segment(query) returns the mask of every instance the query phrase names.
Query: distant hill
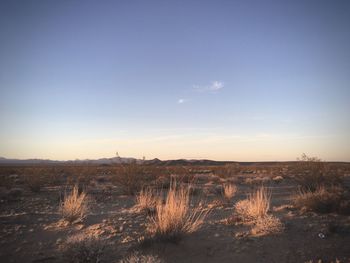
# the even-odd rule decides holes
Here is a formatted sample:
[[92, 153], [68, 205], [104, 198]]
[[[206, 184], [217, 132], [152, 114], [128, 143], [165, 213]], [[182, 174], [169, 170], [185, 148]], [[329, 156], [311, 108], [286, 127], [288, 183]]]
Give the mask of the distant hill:
[[[80, 159], [64, 161], [51, 160], [47, 159], [8, 159], [0, 156], [0, 165], [26, 165], [49, 164], [69, 164], [76, 165], [74, 164], [98, 165], [102, 165], [125, 164], [135, 162], [140, 164], [151, 165], [163, 166], [182, 165], [191, 165], [206, 166], [232, 164], [236, 163], [240, 165], [247, 166], [253, 165], [257, 166], [262, 165], [275, 165], [288, 164], [296, 161], [284, 161], [280, 162], [276, 161], [258, 162], [248, 162], [226, 161], [218, 161], [203, 159], [191, 159], [161, 160], [157, 158], [149, 160], [145, 160], [128, 157], [114, 157], [110, 158], [90, 159], [86, 159], [80, 160]], [[329, 162], [332, 163], [341, 163], [348, 164], [347, 162]]]
[[0, 157], [0, 164], [15, 164], [13, 165], [19, 164], [23, 165], [28, 164], [77, 164], [93, 164], [97, 165], [102, 164], [116, 164], [136, 162], [140, 163], [142, 161], [135, 158], [126, 158], [116, 157], [110, 158], [92, 159], [94, 160], [86, 159], [82, 160], [78, 159], [75, 160], [61, 161], [45, 159], [9, 159], [2, 157]]

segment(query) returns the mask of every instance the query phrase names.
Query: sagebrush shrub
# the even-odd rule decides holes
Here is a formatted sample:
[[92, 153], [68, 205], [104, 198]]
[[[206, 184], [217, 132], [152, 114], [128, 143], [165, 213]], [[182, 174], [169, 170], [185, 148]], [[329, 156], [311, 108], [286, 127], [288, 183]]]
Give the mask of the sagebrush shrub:
[[154, 180], [157, 176], [158, 170], [152, 169], [141, 164], [138, 164], [135, 162], [123, 165], [116, 172], [112, 178], [113, 182], [118, 185], [122, 187], [123, 191], [127, 194], [133, 195], [137, 193], [148, 183]]
[[156, 256], [152, 255], [143, 255], [139, 253], [133, 253], [133, 254], [126, 258], [119, 261], [119, 263], [159, 263], [163, 262]]
[[98, 237], [92, 235], [86, 234], [78, 234], [68, 237], [67, 239], [61, 246], [62, 255], [65, 261], [65, 262], [76, 263], [100, 263], [107, 243], [103, 240]]
[[261, 217], [256, 220], [254, 225], [251, 231], [253, 235], [263, 235], [274, 234], [282, 232], [284, 230], [284, 226], [278, 218], [272, 215], [266, 215], [263, 217]]
[[309, 211], [312, 211], [320, 213], [328, 213], [332, 212], [337, 211], [341, 204], [343, 204], [342, 199], [342, 189], [335, 187], [327, 188], [323, 186], [319, 186], [315, 191], [307, 190], [300, 190], [297, 194], [293, 196], [293, 200], [294, 204], [297, 208], [303, 208]]
[[341, 180], [341, 175], [337, 171], [337, 170], [333, 168], [328, 164], [317, 157], [310, 157], [305, 154], [304, 153], [296, 163], [290, 167], [290, 172], [295, 178], [298, 184], [305, 190], [315, 191], [318, 188], [322, 186], [329, 186], [339, 184]]

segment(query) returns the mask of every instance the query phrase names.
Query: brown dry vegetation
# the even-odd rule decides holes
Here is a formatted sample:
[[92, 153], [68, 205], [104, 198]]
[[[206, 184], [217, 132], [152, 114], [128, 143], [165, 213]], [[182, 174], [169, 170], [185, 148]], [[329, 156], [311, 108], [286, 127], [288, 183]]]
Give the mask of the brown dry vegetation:
[[107, 245], [105, 241], [93, 235], [78, 234], [68, 237], [67, 240], [59, 247], [62, 252], [62, 257], [65, 262], [76, 263], [100, 263], [103, 256], [103, 253]]
[[230, 183], [226, 184], [224, 184], [223, 187], [223, 197], [227, 200], [225, 201], [229, 201], [233, 198], [237, 191], [237, 187], [234, 185]]
[[[350, 165], [345, 163], [327, 163], [307, 157], [298, 162], [284, 163], [252, 163], [217, 166], [158, 166], [132, 163], [123, 165], [48, 165], [0, 167], [0, 197], [1, 201], [0, 222], [0, 262], [196, 262], [308, 262], [332, 262], [336, 257], [341, 262], [349, 262], [350, 225], [349, 210]], [[63, 223], [62, 217], [71, 223]]]
[[298, 159], [297, 163], [291, 168], [291, 172], [294, 176], [300, 186], [305, 190], [315, 191], [318, 188], [324, 186], [330, 186], [339, 185], [341, 182], [341, 174], [336, 171], [338, 170], [332, 169], [331, 165], [327, 163], [316, 157], [310, 157], [305, 154], [303, 154], [300, 159]]
[[178, 187], [175, 181], [171, 185], [166, 197], [164, 204], [160, 199], [157, 203], [156, 208], [156, 214], [150, 218], [150, 221], [148, 225], [148, 230], [154, 239], [159, 240], [174, 240], [176, 241], [183, 236], [195, 232], [202, 225], [209, 211], [210, 210], [205, 210], [200, 206], [190, 207], [190, 187]]
[[136, 197], [136, 208], [141, 211], [151, 212], [155, 211], [156, 207], [158, 202], [160, 202], [160, 198], [159, 194], [156, 193], [155, 190], [149, 187], [146, 188], [141, 190], [139, 194]]
[[258, 219], [258, 218], [262, 218], [266, 216], [268, 211], [270, 207], [270, 202], [271, 194], [266, 188], [262, 187], [260, 187], [255, 193], [249, 194], [248, 198], [244, 200], [240, 201], [235, 205], [236, 213], [241, 217], [243, 221], [254, 221]]
[[79, 192], [78, 186], [74, 186], [71, 192], [67, 193], [65, 193], [64, 198], [60, 205], [60, 209], [63, 219], [71, 223], [79, 221], [79, 222], [83, 220], [86, 216], [86, 214], [88, 210], [88, 197], [86, 193], [87, 192]]
[[344, 195], [344, 190], [338, 187], [331, 187], [327, 188], [324, 186], [319, 186], [315, 191], [307, 190], [300, 190], [293, 198], [294, 203], [297, 208], [302, 209], [306, 211], [312, 211], [320, 213], [326, 213], [337, 212], [341, 214], [350, 214], [350, 205], [349, 201]]

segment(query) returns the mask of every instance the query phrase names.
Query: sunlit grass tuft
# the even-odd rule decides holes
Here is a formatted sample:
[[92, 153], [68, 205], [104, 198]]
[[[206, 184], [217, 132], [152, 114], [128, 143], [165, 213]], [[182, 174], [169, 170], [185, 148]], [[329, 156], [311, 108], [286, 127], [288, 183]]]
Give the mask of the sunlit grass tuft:
[[164, 203], [158, 201], [156, 208], [156, 214], [151, 219], [148, 229], [155, 239], [168, 240], [176, 240], [186, 234], [192, 233], [199, 229], [207, 215], [209, 211], [204, 209], [198, 205], [190, 208], [190, 196], [188, 187], [177, 187], [176, 183], [172, 183], [168, 192]]
[[79, 193], [78, 186], [74, 186], [71, 192], [65, 194], [64, 199], [61, 203], [60, 205], [60, 209], [63, 219], [71, 223], [83, 220], [85, 217], [88, 210], [88, 197], [85, 191]]

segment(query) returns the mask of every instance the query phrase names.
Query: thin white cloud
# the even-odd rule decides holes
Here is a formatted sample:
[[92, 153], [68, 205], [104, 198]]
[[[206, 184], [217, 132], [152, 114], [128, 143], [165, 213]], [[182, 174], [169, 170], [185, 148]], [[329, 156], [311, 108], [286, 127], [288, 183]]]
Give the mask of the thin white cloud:
[[209, 86], [205, 86], [195, 85], [193, 87], [196, 91], [203, 92], [214, 92], [214, 93], [219, 91], [220, 90], [224, 87], [224, 83], [220, 81], [213, 81]]
[[209, 90], [216, 91], [217, 91], [223, 88], [224, 87], [224, 83], [219, 81], [214, 81], [210, 87], [209, 86]]
[[186, 100], [182, 98], [178, 99], [177, 103], [180, 104], [182, 104], [186, 102]]

